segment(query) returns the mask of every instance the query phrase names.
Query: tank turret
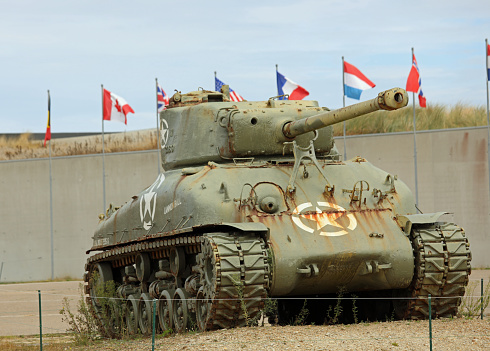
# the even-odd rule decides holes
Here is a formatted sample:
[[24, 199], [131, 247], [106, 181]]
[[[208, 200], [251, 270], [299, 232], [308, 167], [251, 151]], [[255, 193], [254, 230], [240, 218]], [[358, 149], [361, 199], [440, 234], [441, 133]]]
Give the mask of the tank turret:
[[284, 149], [284, 142], [289, 142], [294, 138], [299, 145], [307, 146], [318, 132], [315, 150], [317, 154], [329, 154], [333, 146], [333, 131], [331, 125], [381, 109], [392, 110], [406, 106], [408, 102], [407, 94], [404, 89], [396, 88], [381, 93], [375, 99], [332, 111], [327, 108], [321, 108], [316, 101], [290, 100], [278, 100], [274, 98], [260, 102], [232, 102], [222, 93], [202, 90], [184, 94], [177, 92], [170, 100], [170, 107], [161, 113], [162, 161], [165, 170], [183, 166], [193, 166], [211, 161], [218, 162], [235, 158], [257, 158], [292, 154], [292, 148]]

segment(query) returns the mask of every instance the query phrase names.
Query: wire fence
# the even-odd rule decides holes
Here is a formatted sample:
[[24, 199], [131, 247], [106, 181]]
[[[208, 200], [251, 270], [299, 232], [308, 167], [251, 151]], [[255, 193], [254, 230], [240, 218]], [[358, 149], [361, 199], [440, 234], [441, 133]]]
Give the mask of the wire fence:
[[[55, 334], [61, 334], [71, 336], [73, 340], [76, 332], [67, 322], [62, 320], [63, 315], [59, 312], [68, 305], [74, 315], [80, 312], [79, 305], [85, 302], [86, 296], [81, 292], [82, 282], [65, 282], [62, 287], [51, 288], [46, 291], [39, 290], [25, 290], [24, 284], [0, 285], [0, 336], [15, 335], [33, 335], [31, 339], [37, 339], [40, 350], [51, 343], [45, 339]], [[350, 335], [336, 330], [334, 335], [328, 332], [320, 337], [301, 336], [302, 343], [326, 345], [359, 342], [377, 343], [388, 342], [395, 348], [400, 341], [411, 342], [420, 341], [432, 350], [434, 340], [450, 342], [456, 340], [467, 339], [468, 341], [483, 340], [490, 341], [490, 324], [485, 312], [490, 300], [489, 288], [490, 280], [485, 284], [484, 279], [470, 280], [458, 312], [458, 317], [448, 323], [456, 323], [457, 321], [478, 320], [485, 324], [483, 330], [473, 331], [462, 330], [456, 334], [433, 334], [432, 304], [456, 297], [416, 297], [425, 300], [429, 306], [429, 318], [419, 325], [418, 331], [408, 337], [388, 335], [381, 332], [369, 335], [354, 333]], [[151, 304], [151, 316], [147, 316], [150, 321], [149, 325], [151, 332], [146, 334], [146, 338], [135, 340], [130, 338], [124, 341], [130, 346], [136, 343], [152, 350], [168, 343], [171, 338], [165, 339], [161, 337], [171, 335], [173, 331], [165, 331], [160, 327], [158, 312], [158, 299], [145, 300]], [[218, 349], [239, 347], [243, 349], [250, 344], [242, 340], [222, 340], [210, 336], [204, 340], [186, 339], [185, 344], [196, 349], [209, 347]], [[409, 298], [395, 297], [366, 297], [338, 296], [336, 297], [307, 297], [312, 301], [331, 300], [335, 303], [339, 301], [363, 301], [374, 302], [378, 300], [409, 300]], [[297, 343], [297, 339], [287, 340], [280, 336], [276, 338], [267, 337], [267, 343], [287, 346]], [[265, 332], [270, 325], [263, 315], [255, 324], [254, 333]], [[95, 296], [94, 299], [126, 302], [128, 299], [100, 296]], [[279, 301], [304, 301], [305, 297], [286, 297], [273, 299]], [[195, 325], [180, 337], [193, 336], [197, 329]], [[369, 324], [377, 321], [359, 321], [359, 324]], [[109, 339], [98, 334], [97, 339]], [[389, 323], [393, 320], [388, 318]]]

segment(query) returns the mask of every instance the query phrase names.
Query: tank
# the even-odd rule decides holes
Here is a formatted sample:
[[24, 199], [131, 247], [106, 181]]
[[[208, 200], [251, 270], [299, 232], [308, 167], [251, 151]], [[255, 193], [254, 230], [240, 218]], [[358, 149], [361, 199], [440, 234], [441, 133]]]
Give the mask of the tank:
[[157, 299], [156, 315], [160, 329], [181, 332], [193, 326], [205, 330], [249, 325], [259, 317], [266, 301], [278, 301], [268, 316], [271, 323], [288, 324], [307, 306], [307, 321], [319, 324], [326, 322], [336, 296], [358, 297], [355, 309], [353, 298], [347, 300], [342, 321], [377, 320], [385, 318], [424, 319], [429, 316], [428, 295], [432, 295], [432, 317], [450, 317], [456, 315], [471, 269], [469, 244], [463, 229], [455, 224], [439, 220], [445, 212], [419, 214], [411, 190], [396, 176], [378, 168], [360, 156], [343, 162], [334, 144], [332, 125], [378, 110], [394, 110], [407, 106], [408, 96], [404, 89], [396, 88], [382, 92], [374, 99], [332, 111], [313, 101], [281, 100], [277, 97], [258, 102], [232, 102], [227, 87], [220, 92], [200, 90], [184, 94], [178, 92], [174, 94], [167, 109], [160, 113], [161, 157], [164, 170], [151, 185], [120, 207], [111, 206], [100, 218], [86, 264], [85, 287], [95, 313], [101, 313], [102, 308], [96, 297], [99, 285], [114, 281], [119, 296], [124, 299], [127, 328], [131, 332], [150, 333], [153, 299]]

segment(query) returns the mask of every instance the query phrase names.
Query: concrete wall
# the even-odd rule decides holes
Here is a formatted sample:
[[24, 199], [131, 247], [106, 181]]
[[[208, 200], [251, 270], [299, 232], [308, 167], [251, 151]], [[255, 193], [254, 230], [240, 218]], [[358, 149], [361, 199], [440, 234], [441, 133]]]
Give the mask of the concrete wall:
[[[486, 252], [489, 247], [490, 216], [489, 181], [487, 158], [487, 128], [474, 128], [417, 133], [419, 208], [424, 212], [448, 211], [455, 214], [446, 217], [464, 227], [470, 240], [474, 267], [490, 267], [490, 256]], [[1, 282], [43, 280], [51, 278], [51, 244], [49, 178], [49, 159], [44, 159], [0, 162], [0, 256]], [[81, 278], [86, 258], [85, 251], [92, 245], [91, 237], [98, 221], [97, 216], [103, 212], [102, 181], [102, 155], [52, 158], [53, 212], [53, 262], [55, 278], [70, 277]], [[413, 133], [364, 136], [346, 137], [347, 157], [362, 156], [378, 167], [398, 176], [415, 192], [413, 145]], [[121, 205], [153, 182], [158, 172], [158, 151], [109, 154], [105, 155], [106, 181], [106, 203], [112, 202], [116, 205]], [[336, 138], [338, 150], [343, 150], [343, 138]]]
[[[3, 265], [0, 281], [22, 281], [45, 280], [51, 278], [52, 256], [54, 265], [54, 277], [59, 278], [68, 276], [80, 279], [83, 274], [86, 258], [85, 251], [93, 245], [91, 238], [98, 220], [98, 215], [104, 212], [103, 206], [102, 155], [63, 157], [52, 158], [53, 234], [53, 256], [51, 248], [49, 159], [0, 162], [0, 219], [2, 224], [0, 228], [0, 261]], [[112, 202], [117, 205], [121, 205], [153, 182], [158, 173], [158, 151], [144, 152], [105, 154], [106, 182], [106, 203]]]

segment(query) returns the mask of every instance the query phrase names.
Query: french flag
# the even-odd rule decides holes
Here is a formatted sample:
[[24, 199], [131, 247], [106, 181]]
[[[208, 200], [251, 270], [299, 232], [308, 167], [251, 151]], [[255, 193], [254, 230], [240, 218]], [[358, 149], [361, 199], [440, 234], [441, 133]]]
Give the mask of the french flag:
[[358, 69], [353, 65], [345, 61], [344, 62], [344, 95], [350, 98], [360, 100], [361, 94], [363, 90], [369, 89], [375, 87], [375, 84], [371, 81]]
[[490, 44], [487, 44], [487, 77], [490, 82]]
[[[305, 97], [309, 95], [308, 91], [296, 83], [290, 80], [276, 70], [277, 76], [278, 95], [289, 95], [289, 100], [301, 100]], [[281, 97], [280, 100], [286, 99], [286, 97]]]

